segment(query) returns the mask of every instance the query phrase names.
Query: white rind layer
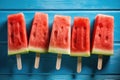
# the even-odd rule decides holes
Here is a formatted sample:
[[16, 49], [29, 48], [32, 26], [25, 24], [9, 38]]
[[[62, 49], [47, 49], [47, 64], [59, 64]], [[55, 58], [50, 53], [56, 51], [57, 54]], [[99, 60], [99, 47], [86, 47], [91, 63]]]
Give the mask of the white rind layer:
[[66, 54], [70, 55], [70, 49], [65, 49], [59, 48], [49, 47], [48, 53], [49, 52], [59, 54]]
[[86, 57], [90, 57], [90, 52], [88, 51], [84, 52], [71, 52], [70, 56], [77, 56]]
[[21, 54], [28, 53], [28, 48], [22, 48], [18, 50], [9, 50], [8, 48], [8, 55], [10, 55]]
[[29, 51], [40, 53], [46, 53], [48, 51], [46, 49], [33, 47], [31, 46], [28, 47]]
[[92, 54], [96, 54], [105, 55], [113, 55], [113, 50], [106, 50], [94, 48], [93, 47]]

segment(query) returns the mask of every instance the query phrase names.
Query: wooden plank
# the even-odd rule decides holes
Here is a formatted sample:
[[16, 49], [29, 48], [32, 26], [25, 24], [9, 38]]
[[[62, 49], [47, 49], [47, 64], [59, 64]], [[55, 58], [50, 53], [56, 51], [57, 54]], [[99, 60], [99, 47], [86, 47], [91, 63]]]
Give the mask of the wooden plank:
[[56, 75], [48, 74], [44, 75], [46, 74], [36, 75], [31, 75], [27, 74], [29, 75], [0, 75], [1, 80], [120, 80], [120, 75], [93, 75], [95, 76], [91, 75], [71, 75], [73, 74], [69, 75]]
[[74, 0], [76, 1], [72, 0], [67, 1], [69, 0], [18, 0], [20, 1], [16, 0], [13, 0], [8, 2], [8, 0], [0, 0], [0, 9], [3, 10], [16, 9], [14, 10], [28, 9], [26, 10], [37, 9], [35, 10], [40, 9], [44, 10], [43, 9], [45, 10], [46, 9], [52, 10], [50, 9], [106, 9], [104, 10], [109, 9], [120, 9], [120, 5], [119, 0], [103, 0], [105, 1], [97, 0]]
[[[72, 17], [72, 22], [73, 24], [73, 19], [75, 16], [79, 16], [88, 17], [90, 19], [91, 27], [91, 32], [92, 32], [94, 21], [96, 15], [101, 13], [102, 14], [106, 14], [114, 16], [115, 23], [114, 28], [114, 40], [115, 42], [119, 42], [120, 40], [120, 35], [119, 37], [120, 31], [120, 24], [119, 26], [120, 22], [120, 11], [39, 11], [41, 12], [48, 13], [49, 17], [49, 26], [51, 29], [54, 17], [54, 15], [58, 14], [63, 15], [68, 15]], [[0, 32], [1, 36], [0, 41], [1, 42], [7, 41], [7, 16], [10, 14], [21, 12], [23, 12], [25, 15], [26, 23], [27, 27], [28, 35], [29, 36], [30, 29], [34, 15], [34, 13], [37, 11], [0, 11]]]
[[[77, 61], [77, 57], [72, 57], [65, 55], [63, 55], [62, 60], [61, 68], [58, 72], [55, 67], [56, 61], [56, 56], [58, 55], [52, 54], [41, 54], [41, 60], [40, 65], [41, 65], [38, 69], [34, 69], [34, 63], [35, 53], [33, 53], [22, 55], [22, 57], [23, 69], [19, 71], [17, 68], [16, 64], [16, 60], [15, 56], [7, 56], [7, 45], [5, 44], [0, 44], [0, 53], [1, 51], [0, 58], [0, 74], [14, 74], [12, 75], [19, 74], [30, 74], [28, 73], [33, 74], [60, 74], [65, 75], [70, 74], [68, 75], [73, 74], [77, 74], [76, 69]], [[110, 57], [106, 56], [103, 57], [103, 69], [101, 71], [97, 70], [97, 55], [92, 55], [91, 57], [85, 58], [82, 59], [82, 70], [80, 74], [84, 75], [101, 74], [106, 74], [104, 75], [109, 74], [109, 75], [112, 74], [120, 74], [120, 68], [119, 70], [120, 66], [119, 62], [120, 60], [120, 44], [115, 44], [114, 47], [114, 55]]]

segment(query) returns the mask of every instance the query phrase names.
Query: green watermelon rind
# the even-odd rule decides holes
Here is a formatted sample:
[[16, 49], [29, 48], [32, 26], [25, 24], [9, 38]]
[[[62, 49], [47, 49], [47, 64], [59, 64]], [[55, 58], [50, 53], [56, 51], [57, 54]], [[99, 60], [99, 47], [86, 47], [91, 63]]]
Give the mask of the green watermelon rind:
[[70, 56], [77, 56], [86, 57], [90, 57], [90, 52], [88, 51], [84, 52], [71, 52]]
[[109, 56], [113, 55], [113, 50], [106, 50], [94, 48], [93, 47], [92, 54], [104, 55], [108, 55]]
[[58, 54], [63, 54], [70, 55], [70, 49], [57, 48], [53, 47], [49, 47], [49, 48], [48, 52]]
[[47, 53], [47, 49], [38, 48], [31, 46], [28, 47], [29, 51], [39, 53]]
[[28, 52], [28, 48], [21, 48], [23, 49], [15, 50], [9, 50], [8, 48], [8, 55], [12, 55], [21, 54], [27, 54]]

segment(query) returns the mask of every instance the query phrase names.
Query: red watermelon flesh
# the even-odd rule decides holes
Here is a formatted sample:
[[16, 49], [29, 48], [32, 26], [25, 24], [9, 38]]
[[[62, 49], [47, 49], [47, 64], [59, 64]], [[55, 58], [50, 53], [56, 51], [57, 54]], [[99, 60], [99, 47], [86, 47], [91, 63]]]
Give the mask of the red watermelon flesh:
[[99, 14], [98, 16], [97, 14], [95, 21], [93, 34], [92, 43], [92, 53], [95, 54], [110, 55], [114, 54], [113, 53], [113, 42], [114, 44], [113, 40], [113, 36], [114, 30], [113, 32], [114, 26], [114, 17], [112, 16]]
[[86, 57], [90, 56], [90, 22], [88, 18], [82, 17], [75, 17], [74, 20], [74, 22], [72, 30], [71, 45], [71, 56], [82, 56]]
[[35, 17], [34, 15], [34, 20], [32, 26], [30, 37], [29, 42], [29, 50], [34, 52], [38, 52], [42, 53], [47, 51], [48, 47], [49, 39], [49, 34], [48, 19], [48, 15], [44, 13], [36, 12]]
[[71, 18], [69, 16], [55, 15], [54, 20], [54, 21], [52, 29], [51, 37], [49, 47], [49, 52], [63, 54], [70, 54], [70, 24], [71, 20], [70, 22]]
[[27, 51], [27, 38], [26, 29], [26, 25], [24, 17], [25, 16], [21, 13], [17, 13], [19, 14], [14, 14], [8, 15], [8, 55], [16, 54], [21, 53], [23, 53]]

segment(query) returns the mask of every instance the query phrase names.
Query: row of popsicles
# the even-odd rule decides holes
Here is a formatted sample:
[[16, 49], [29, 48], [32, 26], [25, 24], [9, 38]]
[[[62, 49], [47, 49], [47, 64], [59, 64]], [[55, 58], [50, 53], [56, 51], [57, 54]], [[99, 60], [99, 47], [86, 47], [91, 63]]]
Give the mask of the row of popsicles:
[[90, 56], [90, 52], [94, 54], [98, 54], [99, 55], [98, 60], [98, 69], [100, 70], [102, 67], [102, 55], [112, 55], [113, 53], [113, 37], [114, 21], [114, 17], [112, 16], [107, 15], [99, 14], [96, 16], [94, 24], [94, 28], [92, 36], [92, 40], [91, 47], [90, 49], [90, 22], [89, 18], [85, 17], [80, 17], [78, 16], [74, 18], [74, 22], [71, 29], [71, 18], [70, 16], [56, 15], [54, 16], [54, 20], [53, 22], [51, 35], [49, 34], [50, 32], [48, 22], [48, 14], [43, 13], [39, 12], [36, 12], [34, 18], [31, 29], [29, 41], [28, 42], [26, 30], [26, 25], [23, 13], [13, 14], [8, 15], [8, 55], [16, 55], [17, 59], [17, 66], [19, 70], [22, 69], [22, 65], [21, 58], [20, 54], [23, 53], [30, 51], [35, 52], [36, 54], [34, 67], [37, 68], [39, 67], [40, 55], [40, 53], [44, 53], [48, 52], [52, 53], [56, 53], [58, 54], [56, 64], [56, 69], [58, 70], [60, 69], [61, 61], [62, 54], [67, 54], [73, 56], [77, 56], [78, 58], [77, 68], [77, 72], [80, 72], [82, 66], [81, 57], [88, 57]]

